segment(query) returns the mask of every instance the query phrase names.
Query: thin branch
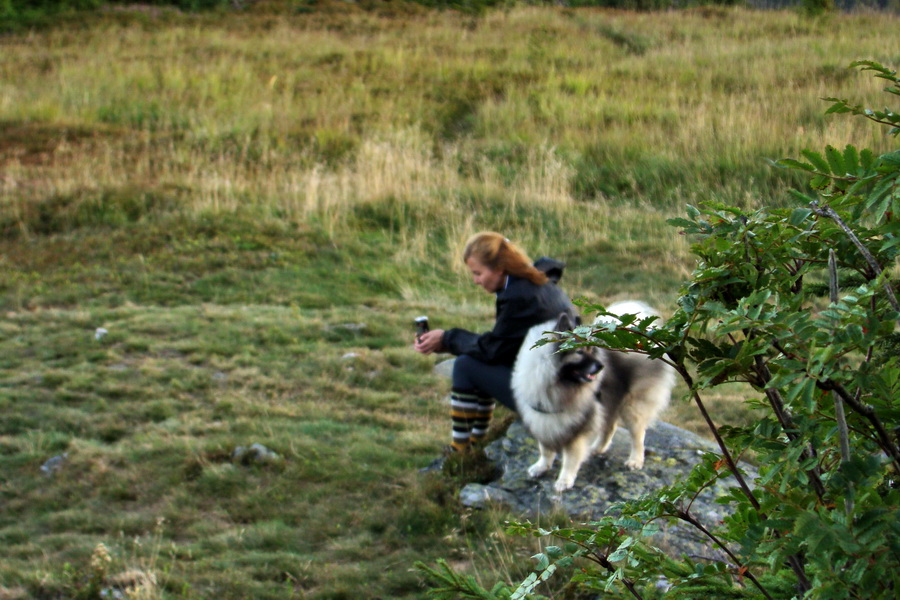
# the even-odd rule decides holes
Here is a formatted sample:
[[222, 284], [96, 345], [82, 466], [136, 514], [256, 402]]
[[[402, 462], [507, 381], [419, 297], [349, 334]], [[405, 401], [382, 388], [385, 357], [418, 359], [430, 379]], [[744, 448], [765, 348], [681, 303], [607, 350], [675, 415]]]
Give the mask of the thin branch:
[[[833, 220], [846, 234], [862, 255], [869, 266], [878, 278], [882, 273], [882, 269], [871, 253], [851, 229], [830, 206], [820, 207], [817, 201], [811, 203], [813, 211], [819, 215]], [[892, 286], [889, 281], [884, 280], [884, 288], [890, 303], [895, 312], [900, 312], [900, 304], [897, 299]]]
[[[677, 517], [692, 525], [718, 546], [740, 568], [744, 568], [739, 558], [730, 551], [718, 538], [705, 528], [703, 524], [686, 511], [677, 511]], [[746, 569], [745, 574], [748, 578], [766, 598], [773, 600], [771, 595], [768, 592], [750, 571]]]
[[[812, 589], [812, 585], [806, 575], [802, 558], [800, 554], [795, 554], [788, 557], [787, 561], [791, 568], [797, 576], [799, 586], [804, 593]], [[776, 532], [776, 537], [781, 538], [781, 535]]]
[[[794, 432], [796, 428], [790, 415], [786, 408], [779, 392], [766, 386], [771, 379], [771, 374], [768, 368], [763, 362], [760, 356], [755, 356], [757, 374], [761, 381], [764, 392], [785, 434], [793, 442], [799, 438]], [[824, 504], [827, 492], [817, 468], [811, 468], [806, 471], [820, 502]], [[817, 456], [815, 448], [809, 447], [801, 454], [804, 458]]]
[[[590, 560], [596, 563], [611, 573], [615, 573], [618, 569], [608, 560], [608, 556], [595, 550], [586, 543], [559, 535], [555, 536], [577, 545], [586, 551], [585, 557]], [[638, 600], [644, 600], [637, 590], [633, 581], [623, 576], [620, 580], [632, 595]]]
[[848, 392], [841, 384], [828, 380], [817, 382], [817, 386], [821, 389], [837, 393], [847, 406], [864, 417], [869, 421], [876, 433], [879, 445], [891, 458], [895, 465], [895, 467], [900, 473], [900, 450], [892, 440], [890, 435], [886, 430], [872, 407], [862, 403], [852, 396]]
[[[607, 556], [597, 553], [591, 553], [595, 555], [595, 561], [610, 572], [615, 573], [616, 569], [614, 565], [608, 560]], [[643, 598], [637, 590], [633, 581], [623, 576], [620, 581], [637, 600], [643, 600]]]
[[884, 120], [876, 118], [870, 115], [863, 114], [864, 118], [866, 118], [875, 123], [882, 125], [893, 127], [897, 127], [897, 124], [891, 121]]
[[[627, 332], [643, 338], [658, 348], [664, 348], [667, 346], [663, 342], [651, 336], [645, 331], [628, 327], [617, 327], [617, 330]], [[596, 344], [596, 332], [603, 329], [596, 329], [592, 326], [590, 334], [586, 337], [580, 336], [570, 332], [571, 337], [577, 340], [581, 343]], [[649, 355], [649, 350], [644, 348], [615, 348], [614, 351], [626, 354], [634, 354]], [[653, 360], [657, 360], [676, 368], [676, 363], [664, 354]], [[612, 350], [606, 346], [601, 347]]]
[[[843, 403], [839, 394], [833, 391], [832, 392], [840, 443], [841, 459], [841, 465], [849, 464], [850, 458], [849, 432]], [[836, 305], [839, 301], [839, 287], [836, 257], [833, 249], [829, 249], [829, 286], [830, 298], [832, 305]], [[845, 506], [848, 516], [853, 512], [854, 503], [852, 497], [853, 485], [851, 482], [850, 487], [850, 493], [845, 497]]]
[[[762, 511], [761, 506], [741, 474], [737, 467], [736, 462], [725, 444], [699, 395], [695, 390], [693, 379], [682, 361], [673, 366], [687, 385], [693, 399], [705, 421], [730, 469], [745, 496], [757, 512], [761, 519], [767, 520], [767, 515]], [[787, 557], [786, 561], [797, 578], [799, 587], [804, 592], [810, 590], [812, 586], [806, 574], [804, 563], [801, 554], [795, 554]], [[781, 534], [776, 530], [772, 532], [777, 538], [781, 538]]]
[[761, 507], [743, 476], [740, 472], [734, 459], [718, 431], [707, 410], [701, 398], [694, 389], [694, 383], [692, 378], [683, 365], [680, 364], [675, 367], [691, 391], [691, 394], [718, 446], [729, 467], [729, 469], [736, 479], [741, 489], [756, 511], [760, 511]]
[[691, 496], [687, 504], [686, 511], [690, 511], [692, 508], [695, 501], [698, 500], [701, 494], [708, 489], [712, 488], [713, 485], [719, 480], [718, 475], [715, 479], [709, 480], [699, 487]]

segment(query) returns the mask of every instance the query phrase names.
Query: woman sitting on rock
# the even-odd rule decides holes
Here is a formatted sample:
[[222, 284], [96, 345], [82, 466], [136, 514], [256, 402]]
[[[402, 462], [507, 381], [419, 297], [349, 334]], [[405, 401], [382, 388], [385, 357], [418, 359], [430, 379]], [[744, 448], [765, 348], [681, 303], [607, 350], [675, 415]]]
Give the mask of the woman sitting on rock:
[[448, 352], [458, 357], [454, 362], [450, 397], [452, 429], [450, 451], [462, 452], [486, 435], [497, 400], [513, 411], [515, 406], [510, 385], [513, 364], [525, 336], [530, 327], [558, 317], [562, 312], [568, 312], [575, 318], [576, 312], [569, 298], [557, 285], [564, 268], [564, 263], [545, 257], [532, 263], [526, 253], [499, 233], [483, 231], [468, 239], [462, 258], [471, 273], [474, 283], [489, 293], [496, 295], [496, 319], [492, 330], [481, 334], [457, 328], [432, 330], [419, 336], [413, 347], [420, 353]]

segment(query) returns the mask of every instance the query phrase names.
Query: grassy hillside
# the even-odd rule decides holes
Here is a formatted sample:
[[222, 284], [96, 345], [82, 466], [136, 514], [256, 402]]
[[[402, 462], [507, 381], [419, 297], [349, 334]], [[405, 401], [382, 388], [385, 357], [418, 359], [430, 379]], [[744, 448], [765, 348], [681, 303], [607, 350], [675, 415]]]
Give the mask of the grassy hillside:
[[[489, 327], [492, 300], [470, 285], [457, 257], [464, 238], [481, 229], [500, 229], [532, 252], [561, 258], [569, 264], [563, 283], [572, 296], [604, 301], [641, 296], [668, 312], [692, 268], [688, 241], [663, 224], [689, 203], [720, 200], [751, 206], [786, 202], [785, 188], [799, 183], [764, 161], [831, 143], [886, 148], [888, 143], [859, 120], [825, 118], [823, 95], [877, 101], [878, 84], [844, 67], [863, 58], [897, 66], [896, 17], [864, 14], [806, 21], [794, 14], [711, 9], [661, 14], [523, 7], [474, 17], [397, 5], [394, 15], [341, 3], [302, 13], [291, 3], [261, 3], [240, 15], [190, 15], [143, 8], [88, 17], [50, 30], [0, 38], [0, 512], [0, 598], [91, 597], [117, 586], [143, 598], [421, 598], [425, 590], [412, 562], [444, 557], [489, 585], [526, 574], [534, 541], [506, 537], [499, 528], [506, 515], [461, 510], [455, 502], [457, 481], [417, 475], [448, 439], [444, 381], [431, 372], [435, 359], [411, 351], [412, 317], [428, 313], [436, 326]], [[231, 460], [235, 447], [261, 443], [280, 457], [260, 465]], [[676, 402], [666, 418], [694, 429], [691, 408]], [[721, 418], [739, 418], [734, 392], [718, 402]], [[62, 468], [46, 474], [40, 466], [63, 454]]]

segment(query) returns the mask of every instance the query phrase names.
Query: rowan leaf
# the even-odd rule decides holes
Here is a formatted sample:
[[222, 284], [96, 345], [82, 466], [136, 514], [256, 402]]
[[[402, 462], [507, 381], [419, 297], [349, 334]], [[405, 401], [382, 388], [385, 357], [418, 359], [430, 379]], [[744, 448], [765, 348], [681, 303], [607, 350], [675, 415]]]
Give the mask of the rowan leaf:
[[800, 152], [813, 166], [818, 173], [827, 174], [831, 173], [830, 167], [828, 162], [820, 153], [806, 149]]

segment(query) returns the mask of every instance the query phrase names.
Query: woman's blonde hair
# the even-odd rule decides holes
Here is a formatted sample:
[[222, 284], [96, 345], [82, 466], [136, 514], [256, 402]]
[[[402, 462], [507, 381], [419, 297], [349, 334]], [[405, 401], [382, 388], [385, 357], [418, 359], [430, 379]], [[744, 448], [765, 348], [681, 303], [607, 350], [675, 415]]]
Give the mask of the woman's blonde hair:
[[474, 235], [466, 243], [463, 255], [464, 262], [473, 257], [483, 265], [493, 270], [501, 270], [507, 274], [526, 279], [537, 285], [542, 285], [548, 281], [547, 275], [533, 266], [532, 261], [524, 251], [497, 232], [482, 232]]

